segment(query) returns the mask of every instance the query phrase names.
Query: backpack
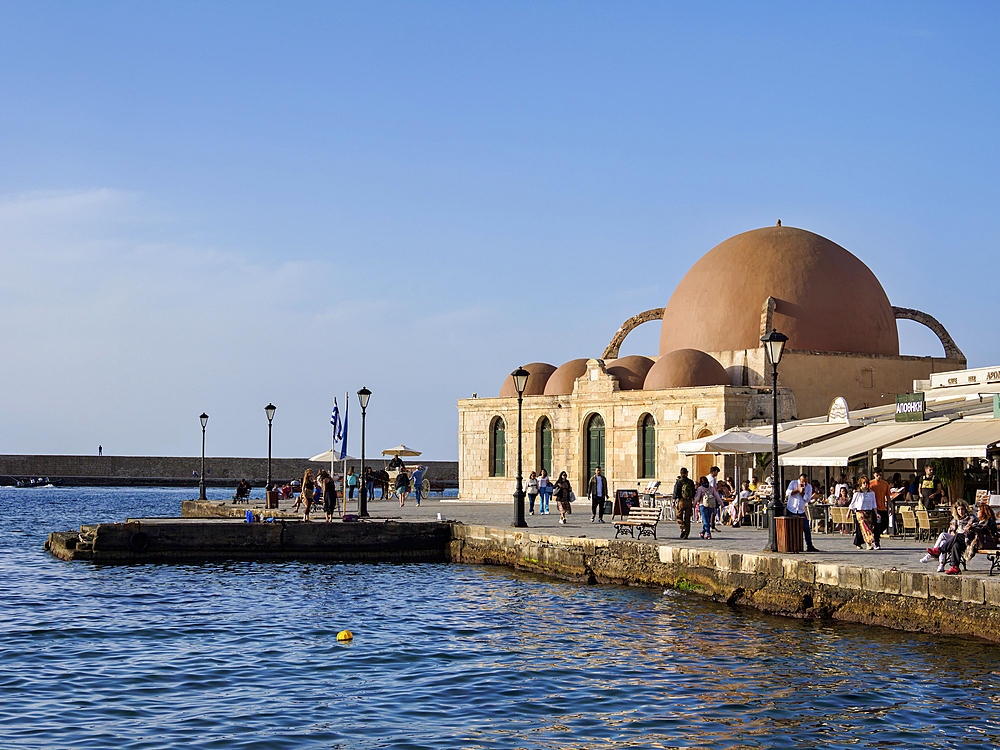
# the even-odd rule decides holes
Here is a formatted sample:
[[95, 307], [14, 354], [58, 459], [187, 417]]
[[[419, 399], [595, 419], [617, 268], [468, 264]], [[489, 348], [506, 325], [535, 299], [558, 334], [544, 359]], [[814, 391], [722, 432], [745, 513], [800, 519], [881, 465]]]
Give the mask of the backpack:
[[685, 500], [693, 500], [695, 493], [694, 484], [692, 480], [686, 479], [682, 480], [681, 491], [681, 497]]

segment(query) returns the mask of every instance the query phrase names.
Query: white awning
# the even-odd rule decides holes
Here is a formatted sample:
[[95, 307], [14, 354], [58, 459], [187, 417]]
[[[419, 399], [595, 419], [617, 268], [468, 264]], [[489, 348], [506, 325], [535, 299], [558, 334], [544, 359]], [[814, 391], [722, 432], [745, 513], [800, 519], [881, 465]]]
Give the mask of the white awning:
[[779, 463], [784, 466], [818, 466], [847, 467], [853, 458], [862, 456], [873, 450], [894, 444], [946, 424], [946, 421], [900, 422], [875, 423], [835, 437], [783, 454], [779, 458]]
[[[842, 422], [817, 422], [792, 425], [787, 426], [779, 424], [779, 440], [797, 444], [803, 444], [840, 433], [844, 431], [856, 429], [857, 425], [852, 425]], [[768, 436], [772, 435], [772, 426], [752, 428], [752, 432]]]
[[986, 458], [988, 450], [1000, 441], [1000, 419], [964, 419], [954, 421], [931, 431], [903, 441], [883, 451], [883, 459], [969, 458], [973, 457]]

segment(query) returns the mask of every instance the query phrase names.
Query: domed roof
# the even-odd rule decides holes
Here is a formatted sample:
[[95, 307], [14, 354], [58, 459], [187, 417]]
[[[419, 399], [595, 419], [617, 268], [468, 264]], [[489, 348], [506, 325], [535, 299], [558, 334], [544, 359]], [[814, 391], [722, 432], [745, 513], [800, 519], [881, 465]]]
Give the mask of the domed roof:
[[[542, 395], [549, 377], [558, 369], [554, 366], [546, 363], [532, 363], [523, 366], [529, 373], [523, 395]], [[517, 393], [512, 376], [508, 375], [501, 387], [499, 397], [516, 397]]]
[[570, 360], [557, 368], [548, 379], [543, 394], [547, 396], [556, 395], [567, 395], [572, 393], [576, 380], [587, 372], [587, 358]]
[[777, 226], [748, 231], [724, 241], [701, 258], [682, 279], [664, 311], [660, 342], [661, 355], [684, 347], [710, 351], [727, 351], [759, 348], [762, 309], [769, 295], [777, 300], [772, 327], [789, 337], [789, 349], [899, 355], [898, 330], [889, 300], [877, 278], [863, 262], [842, 247], [822, 236], [797, 228]]
[[725, 385], [731, 385], [730, 379], [724, 367], [707, 353], [693, 349], [679, 349], [662, 356], [653, 364], [645, 378], [644, 390], [659, 390], [672, 388]]
[[644, 356], [632, 355], [608, 361], [606, 365], [607, 372], [618, 379], [620, 390], [642, 390], [647, 373], [653, 365], [653, 360]]

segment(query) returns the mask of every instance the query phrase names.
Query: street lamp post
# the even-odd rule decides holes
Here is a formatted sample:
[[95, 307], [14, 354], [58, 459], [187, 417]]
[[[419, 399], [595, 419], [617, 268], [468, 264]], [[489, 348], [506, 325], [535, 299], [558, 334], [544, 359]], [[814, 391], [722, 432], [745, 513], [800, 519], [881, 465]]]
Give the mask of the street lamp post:
[[511, 374], [518, 397], [517, 459], [516, 489], [514, 494], [515, 514], [514, 527], [522, 528], [527, 526], [524, 513], [524, 497], [522, 473], [522, 412], [523, 394], [530, 372], [520, 367]]
[[205, 482], [205, 436], [206, 428], [209, 417], [206, 413], [201, 413], [200, 418], [202, 429], [202, 447], [201, 468], [199, 486], [199, 501], [207, 501]]
[[775, 518], [784, 515], [784, 505], [781, 499], [783, 489], [779, 473], [778, 448], [778, 366], [788, 337], [773, 329], [761, 339], [772, 366], [772, 468], [771, 501], [768, 507], [768, 541], [765, 551], [777, 552], [777, 538]]
[[365, 479], [365, 439], [366, 417], [366, 408], [372, 392], [366, 387], [362, 387], [357, 393], [362, 411], [362, 430], [361, 453], [361, 486], [359, 490], [359, 517], [368, 517], [369, 515], [367, 508], [367, 483]]
[[265, 488], [265, 492], [272, 491], [272, 423], [276, 408], [271, 402], [265, 407], [265, 411], [268, 421], [268, 450], [267, 473], [267, 479]]

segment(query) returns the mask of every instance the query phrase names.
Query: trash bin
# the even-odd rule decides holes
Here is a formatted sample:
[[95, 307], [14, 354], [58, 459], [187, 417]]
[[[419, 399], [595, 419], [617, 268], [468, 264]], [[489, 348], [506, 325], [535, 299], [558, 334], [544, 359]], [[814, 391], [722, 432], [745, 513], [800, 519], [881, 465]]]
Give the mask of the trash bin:
[[780, 516], [775, 518], [775, 525], [777, 548], [778, 553], [799, 553], [803, 551], [803, 517], [794, 516]]
[[265, 507], [268, 509], [278, 509], [279, 505], [279, 498], [280, 494], [279, 491], [273, 490], [268, 490], [266, 493], [266, 500]]

